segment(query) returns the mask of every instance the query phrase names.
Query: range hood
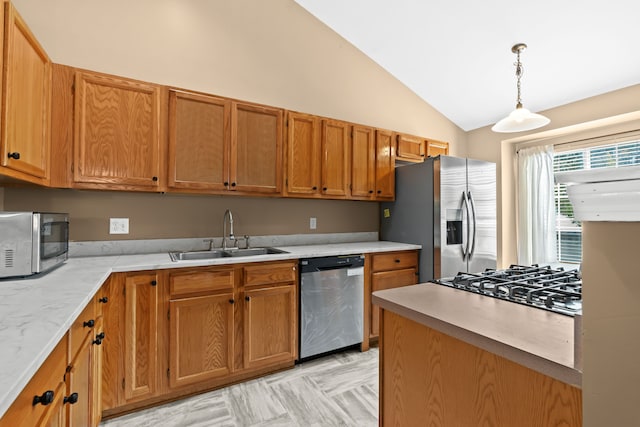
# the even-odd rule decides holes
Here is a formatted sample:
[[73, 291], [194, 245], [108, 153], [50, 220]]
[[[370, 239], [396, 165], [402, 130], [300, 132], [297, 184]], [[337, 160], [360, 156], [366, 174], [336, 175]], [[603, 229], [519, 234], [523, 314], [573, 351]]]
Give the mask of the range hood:
[[556, 173], [555, 178], [556, 182], [567, 184], [567, 194], [573, 206], [575, 218], [581, 221], [640, 221], [640, 166], [628, 166], [624, 167], [596, 169]]

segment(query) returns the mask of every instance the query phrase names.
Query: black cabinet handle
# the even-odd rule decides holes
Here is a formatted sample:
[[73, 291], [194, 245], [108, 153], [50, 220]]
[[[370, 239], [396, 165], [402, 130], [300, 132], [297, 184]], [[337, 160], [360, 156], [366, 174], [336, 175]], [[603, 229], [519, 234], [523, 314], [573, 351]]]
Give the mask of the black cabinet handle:
[[229, 185], [229, 182], [225, 182], [223, 183], [225, 187]]
[[380, 194], [381, 192], [381, 190], [377, 190], [377, 193]]
[[103, 297], [99, 299], [98, 302], [103, 303], [107, 303], [108, 301], [108, 297]]
[[152, 285], [150, 286], [155, 286], [157, 285], [157, 281], [156, 280], [152, 280], [150, 284]]
[[44, 406], [46, 406], [52, 403], [54, 399], [54, 392], [51, 390], [49, 390], [44, 392], [41, 396], [34, 396], [32, 403], [33, 407], [34, 406], [38, 404], [42, 404]]
[[371, 194], [375, 192], [373, 190], [369, 190], [369, 194]]
[[395, 259], [395, 263], [400, 263], [401, 262], [400, 259]]
[[95, 322], [92, 318], [91, 320], [83, 322], [83, 327], [86, 327], [93, 328], [95, 324]]
[[231, 185], [233, 187], [237, 186], [236, 185], [236, 182], [232, 182]]
[[317, 186], [313, 186], [312, 189], [313, 190], [317, 190]]
[[105, 332], [102, 332], [98, 334], [97, 333], [96, 338], [99, 340], [104, 340], [105, 336]]
[[156, 182], [157, 180], [158, 182], [158, 177], [157, 176], [153, 176], [152, 179], [152, 181]]
[[63, 404], [68, 404], [66, 403], [73, 404], [74, 404], [78, 402], [78, 393], [75, 392], [68, 396], [65, 396], [63, 400]]
[[250, 299], [250, 296], [246, 296], [245, 299], [246, 301], [250, 301], [251, 297]]
[[97, 338], [91, 342], [93, 343], [92, 344], [96, 345], [100, 345], [102, 344], [102, 340], [101, 338]]
[[8, 158], [13, 158], [11, 159], [19, 160], [20, 158], [20, 153], [18, 152], [10, 152], [12, 153], [8, 153]]
[[327, 187], [323, 187], [323, 191], [327, 191]]
[[233, 299], [229, 299], [229, 303], [232, 304], [236, 303], [235, 302], [235, 300]]

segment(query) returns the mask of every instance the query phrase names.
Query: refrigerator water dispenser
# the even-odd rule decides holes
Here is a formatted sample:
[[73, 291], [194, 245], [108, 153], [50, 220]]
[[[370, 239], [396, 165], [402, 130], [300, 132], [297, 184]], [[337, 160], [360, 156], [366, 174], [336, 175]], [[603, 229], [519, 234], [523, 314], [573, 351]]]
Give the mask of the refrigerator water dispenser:
[[446, 245], [463, 244], [463, 232], [462, 209], [446, 209]]

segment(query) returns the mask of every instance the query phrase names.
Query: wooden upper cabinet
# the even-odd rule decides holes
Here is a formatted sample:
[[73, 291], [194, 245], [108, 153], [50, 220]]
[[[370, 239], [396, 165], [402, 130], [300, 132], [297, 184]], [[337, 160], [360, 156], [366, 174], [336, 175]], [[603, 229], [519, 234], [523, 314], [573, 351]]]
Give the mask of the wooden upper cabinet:
[[426, 155], [425, 139], [420, 137], [404, 134], [396, 134], [396, 159], [399, 160], [414, 162], [422, 162]]
[[346, 197], [348, 193], [350, 165], [350, 124], [343, 122], [325, 119], [322, 122], [322, 137], [321, 141], [322, 157], [321, 167], [322, 183], [322, 194], [329, 196]]
[[426, 142], [426, 153], [428, 157], [435, 157], [439, 155], [449, 155], [449, 143], [445, 142], [427, 139]]
[[169, 143], [168, 186], [175, 188], [209, 190], [215, 191], [226, 190], [228, 184], [229, 168], [231, 100], [171, 90], [169, 94]]
[[286, 193], [296, 195], [313, 195], [318, 193], [321, 184], [320, 169], [321, 158], [320, 153], [319, 128], [318, 119], [314, 116], [300, 113], [288, 112], [287, 121], [288, 125], [287, 138], [287, 154]]
[[395, 197], [395, 157], [393, 137], [393, 132], [382, 130], [376, 130], [376, 152], [376, 200], [393, 200]]
[[231, 185], [231, 190], [253, 193], [277, 194], [282, 192], [283, 160], [283, 110], [244, 103], [234, 102], [232, 112], [232, 125], [230, 177]]
[[375, 131], [373, 128], [354, 125], [352, 129], [353, 134], [352, 143], [351, 182], [351, 197], [361, 199], [370, 199], [375, 198], [375, 190], [376, 186], [375, 177], [376, 168]]
[[157, 191], [160, 185], [161, 143], [159, 123], [160, 119], [160, 86], [90, 72], [80, 71], [76, 74], [75, 90], [74, 179], [77, 187], [87, 187], [82, 184], [101, 184], [100, 188], [119, 188]]
[[282, 170], [283, 110], [246, 103], [240, 103], [228, 99], [193, 93], [171, 90], [169, 94], [169, 146], [168, 187], [208, 192], [220, 192], [235, 191], [245, 193], [272, 194], [280, 193], [282, 188]]
[[0, 10], [0, 14], [4, 14], [4, 39], [2, 99], [1, 138], [2, 173], [9, 176], [45, 185], [49, 177], [50, 126], [51, 102], [51, 61], [11, 3], [5, 2]]

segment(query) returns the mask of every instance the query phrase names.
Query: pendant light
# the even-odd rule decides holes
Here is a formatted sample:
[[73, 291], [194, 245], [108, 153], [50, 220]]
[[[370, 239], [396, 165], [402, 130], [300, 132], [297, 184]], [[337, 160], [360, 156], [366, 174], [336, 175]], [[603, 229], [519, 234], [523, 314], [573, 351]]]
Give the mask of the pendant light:
[[521, 79], [523, 72], [523, 67], [520, 58], [520, 54], [528, 47], [523, 43], [518, 43], [511, 48], [512, 52], [517, 54], [516, 70], [517, 84], [517, 101], [516, 108], [505, 118], [496, 123], [491, 129], [495, 132], [504, 133], [515, 132], [519, 132], [531, 130], [547, 125], [550, 121], [547, 117], [531, 112], [522, 106], [521, 97]]

